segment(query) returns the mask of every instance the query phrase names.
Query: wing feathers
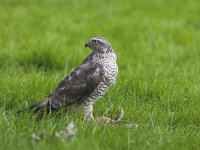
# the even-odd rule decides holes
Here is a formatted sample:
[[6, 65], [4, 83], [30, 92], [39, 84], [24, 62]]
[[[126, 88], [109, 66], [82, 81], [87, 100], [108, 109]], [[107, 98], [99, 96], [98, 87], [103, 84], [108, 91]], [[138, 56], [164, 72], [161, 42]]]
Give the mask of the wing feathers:
[[[68, 106], [75, 103], [82, 103], [84, 99], [86, 99], [98, 86], [103, 80], [104, 82], [104, 70], [101, 64], [95, 63], [92, 61], [88, 62], [85, 62], [77, 68], [71, 72], [68, 76], [63, 79], [53, 93], [49, 95], [46, 101], [48, 100], [48, 107], [54, 108], [55, 109], [59, 109], [59, 108], [64, 106]], [[33, 110], [38, 110], [44, 107], [39, 107], [44, 103], [39, 103], [35, 105], [32, 105], [36, 108]]]

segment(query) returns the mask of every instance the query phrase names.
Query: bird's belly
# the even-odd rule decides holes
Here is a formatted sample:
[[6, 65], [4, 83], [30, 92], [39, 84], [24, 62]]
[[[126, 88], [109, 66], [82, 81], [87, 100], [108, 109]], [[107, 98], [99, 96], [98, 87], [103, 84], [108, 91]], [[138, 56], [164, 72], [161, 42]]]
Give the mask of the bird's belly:
[[110, 61], [110, 60], [108, 61], [104, 61], [104, 65], [103, 63], [105, 74], [105, 81], [101, 82], [94, 92], [89, 96], [88, 100], [91, 101], [95, 102], [97, 100], [102, 96], [105, 94], [109, 87], [111, 85], [115, 83], [117, 77], [118, 69], [117, 65], [115, 61]]
[[106, 90], [107, 91], [109, 87], [110, 86], [104, 83], [105, 82], [101, 82], [94, 92], [90, 95], [88, 99], [91, 101], [95, 101], [105, 94]]
[[115, 83], [117, 76], [118, 72], [118, 68], [116, 62], [115, 64], [109, 65], [104, 68], [105, 70], [105, 75], [106, 77], [105, 84], [110, 85]]

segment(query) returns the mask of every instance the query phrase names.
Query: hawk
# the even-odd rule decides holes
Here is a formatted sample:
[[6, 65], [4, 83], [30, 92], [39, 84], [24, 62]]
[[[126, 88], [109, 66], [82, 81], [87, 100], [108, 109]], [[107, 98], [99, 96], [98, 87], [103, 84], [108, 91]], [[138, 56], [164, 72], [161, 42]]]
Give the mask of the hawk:
[[102, 97], [112, 84], [114, 84], [116, 80], [118, 72], [118, 67], [116, 62], [117, 58], [115, 53], [110, 44], [105, 38], [99, 37], [95, 37], [90, 39], [85, 45], [85, 47], [89, 47], [92, 51], [89, 55], [83, 62], [82, 64], [75, 69], [67, 76], [63, 79], [57, 87], [48, 97], [41, 101], [31, 106], [30, 109], [36, 112], [44, 112], [44, 110], [51, 111], [59, 110], [61, 108], [70, 106], [74, 104], [83, 104], [83, 116], [84, 120], [89, 119], [94, 119], [93, 114], [93, 106], [96, 101], [101, 97]]

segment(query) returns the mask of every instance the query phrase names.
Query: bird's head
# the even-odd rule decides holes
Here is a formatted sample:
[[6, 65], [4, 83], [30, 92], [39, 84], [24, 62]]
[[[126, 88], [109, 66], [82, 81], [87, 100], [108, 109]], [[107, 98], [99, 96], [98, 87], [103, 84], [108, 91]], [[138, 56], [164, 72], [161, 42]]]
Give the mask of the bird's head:
[[101, 37], [92, 37], [94, 38], [90, 38], [89, 40], [85, 45], [85, 47], [88, 47], [92, 49], [93, 51], [101, 53], [107, 52], [111, 52], [113, 51], [110, 44], [105, 38]]

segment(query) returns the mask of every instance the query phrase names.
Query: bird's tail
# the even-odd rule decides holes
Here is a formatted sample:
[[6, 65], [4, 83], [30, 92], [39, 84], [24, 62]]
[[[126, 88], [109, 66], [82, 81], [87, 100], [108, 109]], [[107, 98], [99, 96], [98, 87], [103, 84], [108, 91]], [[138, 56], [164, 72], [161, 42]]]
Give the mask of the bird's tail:
[[47, 112], [45, 113], [50, 113], [59, 109], [64, 106], [69, 106], [73, 104], [74, 104], [74, 102], [70, 103], [64, 103], [66, 102], [61, 99], [49, 98], [47, 98], [34, 104], [25, 109], [20, 110], [15, 114], [19, 114], [23, 112], [30, 111], [34, 113], [35, 114], [39, 114], [37, 115], [43, 116], [44, 113]]
[[46, 100], [43, 100], [31, 105], [29, 108], [30, 111], [33, 111], [33, 113], [42, 112], [44, 112], [45, 108], [46, 110], [49, 102], [48, 103], [48, 99], [44, 99]]
[[30, 106], [29, 109], [31, 111], [34, 113], [38, 113], [41, 114], [45, 112], [49, 113], [57, 110], [62, 106], [57, 99], [55, 99], [47, 98], [43, 100], [38, 102], [37, 103]]
[[35, 114], [35, 113], [42, 114], [43, 114], [48, 107], [47, 108], [48, 104], [48, 99], [46, 99], [41, 101], [40, 101], [32, 105], [27, 108], [26, 108], [19, 110], [14, 114], [18, 115], [22, 114], [20, 113], [31, 111]]

